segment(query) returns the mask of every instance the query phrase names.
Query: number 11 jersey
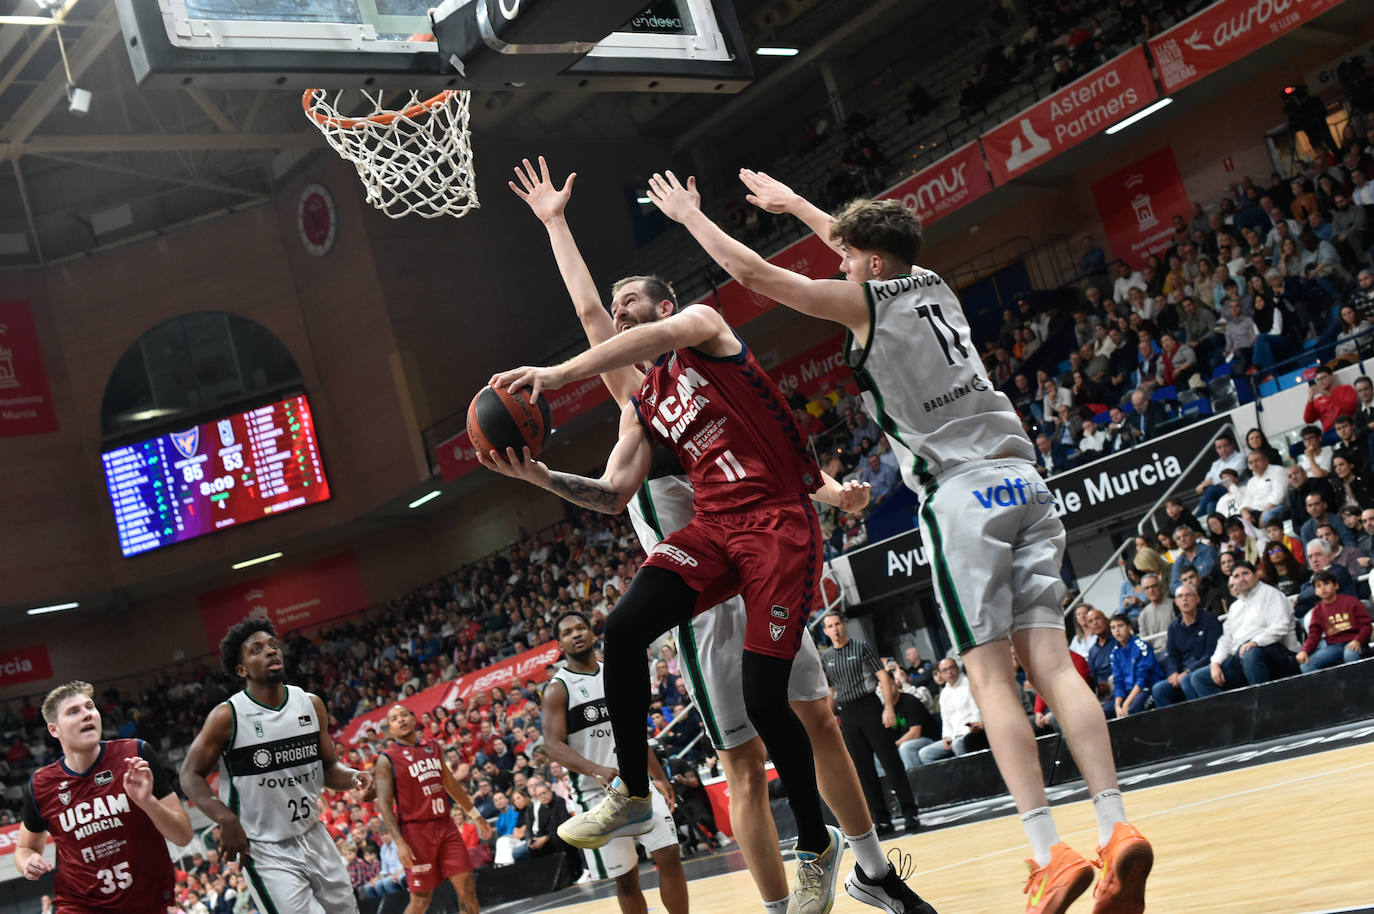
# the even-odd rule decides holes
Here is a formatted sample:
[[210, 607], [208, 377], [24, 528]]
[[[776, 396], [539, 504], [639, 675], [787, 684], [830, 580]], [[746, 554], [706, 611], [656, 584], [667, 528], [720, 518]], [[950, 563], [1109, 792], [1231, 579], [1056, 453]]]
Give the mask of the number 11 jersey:
[[956, 295], [936, 273], [916, 268], [913, 274], [863, 283], [869, 305], [869, 339], [860, 341], [847, 334], [845, 352], [873, 418], [887, 436], [907, 485], [918, 493], [938, 475], [962, 464], [997, 457], [1014, 457], [1034, 462], [1034, 450], [1008, 398], [991, 383], [972, 340], [968, 323]]
[[275, 708], [258, 703], [246, 690], [233, 694], [226, 700], [233, 714], [233, 733], [220, 759], [219, 798], [236, 814], [249, 840], [278, 842], [299, 836], [318, 823], [318, 799], [324, 785], [320, 743], [321, 722], [308, 692], [287, 684], [283, 704]]

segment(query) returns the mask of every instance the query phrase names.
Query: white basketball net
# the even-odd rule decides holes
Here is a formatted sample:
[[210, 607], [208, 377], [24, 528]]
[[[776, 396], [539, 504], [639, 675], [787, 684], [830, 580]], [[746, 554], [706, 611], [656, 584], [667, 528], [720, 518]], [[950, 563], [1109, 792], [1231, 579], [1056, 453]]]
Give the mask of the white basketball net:
[[480, 206], [476, 190], [469, 127], [469, 91], [448, 90], [424, 99], [418, 91], [409, 91], [407, 100], [396, 106], [384, 105], [382, 92], [361, 94], [373, 108], [372, 112], [346, 116], [338, 111], [344, 92], [336, 92], [331, 100], [326, 90], [314, 89], [305, 91], [302, 100], [304, 110], [341, 157], [353, 164], [365, 188], [368, 202], [392, 218], [415, 214], [429, 219], [447, 215], [457, 218]]

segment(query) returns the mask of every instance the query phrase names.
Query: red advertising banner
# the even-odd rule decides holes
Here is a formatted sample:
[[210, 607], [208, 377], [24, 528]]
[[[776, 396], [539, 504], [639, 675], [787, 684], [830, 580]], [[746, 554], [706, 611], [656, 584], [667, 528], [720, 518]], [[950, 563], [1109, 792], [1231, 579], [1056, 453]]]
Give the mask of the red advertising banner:
[[[15, 853], [19, 835], [20, 823], [9, 825], [0, 826], [0, 857]], [[47, 834], [45, 844], [50, 845], [55, 843], [51, 834]]]
[[318, 625], [327, 620], [361, 611], [368, 606], [363, 580], [353, 553], [349, 552], [203, 594], [198, 597], [208, 644], [215, 646], [231, 626], [249, 616], [268, 619], [273, 623], [279, 634]]
[[[452, 708], [460, 698], [466, 701], [470, 697], [497, 687], [508, 689], [528, 681], [543, 682], [546, 678], [545, 667], [559, 659], [561, 650], [556, 642], [549, 642], [543, 646], [531, 649], [478, 671], [461, 676], [455, 680], [430, 687], [400, 702], [418, 715], [431, 711], [441, 704]], [[347, 744], [357, 744], [370, 733], [379, 730], [385, 720], [387, 708], [380, 708], [352, 720], [343, 730], [340, 739]]]
[[[835, 277], [839, 272], [839, 257], [824, 240], [813, 234], [790, 245], [767, 260], [771, 263], [815, 279]], [[776, 307], [778, 303], [731, 280], [718, 287], [714, 296], [708, 295], [703, 300], [716, 306], [730, 325], [738, 328]]]
[[884, 198], [901, 199], [905, 205], [914, 210], [926, 228], [992, 190], [993, 184], [987, 173], [983, 157], [977, 141], [973, 141], [880, 195]]
[[836, 389], [848, 385], [852, 379], [852, 373], [844, 361], [844, 337], [840, 336], [819, 345], [768, 370], [768, 374], [777, 382], [784, 394], [789, 396], [798, 391], [810, 401], [816, 399], [824, 389]]
[[1173, 231], [1171, 221], [1174, 215], [1190, 218], [1190, 203], [1171, 148], [1164, 147], [1094, 183], [1092, 190], [1113, 256], [1123, 258], [1136, 267], [1151, 253], [1158, 253], [1169, 246]]
[[58, 429], [57, 417], [50, 393], [41, 348], [31, 310], [27, 302], [0, 302], [0, 437], [20, 436], [53, 432]]
[[999, 186], [1043, 164], [1055, 156], [1097, 134], [1154, 101], [1157, 94], [1143, 48], [1137, 46], [1106, 63], [983, 135], [981, 139], [993, 181]]
[[1341, 4], [1345, 0], [1220, 0], [1149, 41], [1149, 48], [1165, 92], [1173, 92], [1224, 67]]
[[48, 679], [53, 675], [50, 657], [46, 646], [39, 645], [20, 649], [10, 649], [0, 650], [0, 689], [26, 682]]
[[[718, 828], [728, 836], [734, 836], [729, 810], [730, 789], [727, 781], [723, 777], [708, 783], [704, 783]], [[767, 782], [776, 780], [778, 776], [772, 763], [765, 764], [765, 774]]]

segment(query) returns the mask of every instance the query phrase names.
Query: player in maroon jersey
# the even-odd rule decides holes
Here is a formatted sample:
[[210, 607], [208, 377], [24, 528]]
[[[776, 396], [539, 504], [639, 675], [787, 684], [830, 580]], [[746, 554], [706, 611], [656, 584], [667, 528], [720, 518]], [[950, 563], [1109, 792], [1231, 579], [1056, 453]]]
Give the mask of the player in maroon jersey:
[[405, 914], [422, 914], [428, 909], [432, 893], [444, 878], [451, 880], [465, 914], [477, 914], [478, 904], [472, 866], [462, 837], [450, 815], [450, 800], [459, 805], [476, 826], [482, 838], [490, 838], [492, 830], [445, 763], [443, 750], [435, 741], [419, 738], [414, 713], [399, 703], [388, 710], [387, 719], [395, 743], [378, 757], [374, 770], [379, 812], [395, 842], [400, 863], [405, 867], [410, 900]]
[[53, 837], [57, 850], [56, 905], [57, 914], [92, 914], [109, 911], [124, 914], [163, 914], [171, 903], [175, 872], [163, 838], [177, 845], [187, 845], [193, 836], [190, 820], [152, 748], [139, 739], [101, 740], [101, 716], [93, 700], [93, 686], [73, 681], [50, 691], [41, 708], [50, 734], [60, 742], [64, 757], [34, 772], [26, 796], [15, 857], [16, 868], [27, 878], [34, 881], [52, 868], [43, 855], [46, 833]]
[[651, 277], [629, 277], [612, 288], [612, 316], [618, 334], [557, 367], [516, 369], [493, 376], [492, 387], [532, 387], [534, 395], [623, 366], [643, 364], [647, 373], [638, 395], [622, 411], [618, 441], [599, 480], [553, 471], [524, 452], [478, 454], [483, 466], [546, 488], [575, 504], [606, 513], [620, 513], [647, 477], [655, 441], [675, 451], [694, 488], [694, 517], [654, 549], [606, 622], [605, 694], [621, 766], [603, 804], [560, 825], [559, 835], [576, 847], [596, 847], [615, 836], [640, 834], [652, 826], [643, 717], [650, 698], [642, 666], [644, 651], [656, 636], [739, 592], [744, 596], [748, 620], [741, 668], [746, 708], [783, 781], [798, 827], [797, 911], [829, 911], [842, 848], [838, 829], [827, 829], [821, 816], [812, 750], [804, 728], [789, 704], [787, 691], [791, 665], [818, 597], [823, 541], [810, 496], [825, 485], [779, 389], [722, 317], [704, 304], [679, 309], [675, 301], [648, 293]]

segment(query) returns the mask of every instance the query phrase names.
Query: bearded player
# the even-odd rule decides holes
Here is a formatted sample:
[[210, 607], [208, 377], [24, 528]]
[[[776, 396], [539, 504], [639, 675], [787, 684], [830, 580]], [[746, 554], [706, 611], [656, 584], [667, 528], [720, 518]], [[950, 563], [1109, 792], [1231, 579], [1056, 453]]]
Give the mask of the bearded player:
[[55, 881], [57, 914], [93, 914], [110, 911], [125, 914], [164, 914], [173, 901], [175, 875], [166, 841], [184, 847], [193, 837], [191, 822], [150, 745], [138, 739], [101, 740], [101, 716], [93, 700], [93, 686], [84, 682], [70, 682], [49, 692], [41, 708], [49, 733], [61, 744], [62, 758], [34, 772], [24, 798], [23, 815], [15, 852], [15, 866], [26, 879], [36, 880], [52, 868], [43, 855], [46, 835], [54, 837], [58, 865]]
[[405, 868], [410, 898], [405, 914], [422, 914], [428, 909], [432, 894], [444, 878], [452, 882], [464, 914], [477, 914], [479, 909], [472, 866], [460, 832], [450, 815], [451, 803], [456, 803], [476, 826], [483, 840], [491, 836], [492, 828], [476, 810], [474, 804], [445, 763], [443, 750], [436, 742], [419, 737], [414, 713], [399, 703], [388, 710], [387, 719], [394, 742], [378, 757], [374, 767], [379, 812], [394, 841], [401, 865]]
[[[797, 216], [837, 252], [846, 281], [814, 280], [771, 264], [719, 228], [701, 212], [697, 195], [670, 172], [650, 178], [650, 198], [661, 211], [687, 228], [708, 254], [742, 285], [808, 315], [833, 321], [847, 328], [846, 357], [864, 389], [864, 397], [898, 457], [905, 482], [919, 495], [922, 536], [931, 544], [934, 586], [947, 628], [960, 651], [999, 771], [1016, 805], [1031, 848], [1027, 911], [1045, 914], [1061, 912], [1092, 884], [1094, 866], [1060, 839], [1049, 808], [1034, 739], [1007, 656], [1008, 638], [1033, 684], [1052, 709], [1090, 793], [1099, 828], [1094, 914], [1141, 914], [1154, 850], [1138, 830], [1127, 822], [1106, 724], [1094, 697], [1071, 665], [1063, 633], [1061, 564], [1066, 536], [1051, 495], [1035, 471], [1032, 448], [1008, 399], [988, 381], [959, 300], [940, 276], [915, 264], [922, 242], [920, 221], [900, 200], [853, 201], [833, 218], [766, 175], [745, 170], [740, 173], [756, 206]], [[1003, 500], [1004, 488], [1021, 494]]]
[[[746, 623], [745, 603], [737, 596], [675, 628], [685, 681], [729, 782], [730, 819], [742, 854], [761, 896], [765, 913], [786, 910], [788, 889], [776, 828], [770, 809], [765, 768], [766, 751], [746, 712], [739, 662]], [[930, 910], [901, 880], [887, 860], [866, 806], [858, 798], [857, 782], [845, 786], [844, 778], [853, 776], [852, 764], [829, 706], [829, 690], [814, 643], [804, 638], [792, 669], [788, 692], [792, 707], [802, 721], [816, 755], [820, 791], [837, 818], [857, 861], [851, 895], [896, 914], [919, 914]], [[551, 181], [546, 161], [540, 156], [538, 171], [526, 159], [509, 186], [544, 224], [559, 270], [590, 344], [597, 344], [618, 333], [579, 251], [565, 216], [575, 175], [570, 175], [560, 189]], [[666, 535], [686, 525], [692, 516], [693, 489], [680, 464], [666, 448], [656, 447], [648, 479], [627, 508], [646, 554], [653, 551]], [[638, 390], [645, 374], [635, 366], [602, 373], [602, 380], [622, 410]], [[632, 277], [615, 283], [612, 299], [638, 295], [656, 301], [673, 297], [670, 289], [655, 277]], [[866, 500], [866, 486], [850, 486], [838, 490], [847, 510], [860, 510]], [[908, 831], [917, 828], [915, 816], [907, 818]], [[822, 473], [828, 489], [836, 484]]]
[[[220, 643], [220, 659], [225, 672], [244, 681], [244, 688], [214, 708], [190, 747], [179, 776], [186, 796], [220, 827], [222, 860], [241, 859], [252, 896], [264, 914], [337, 914], [358, 911], [347, 870], [329, 834], [317, 816], [322, 789], [372, 791], [372, 776], [341, 764], [328, 731], [329, 716], [320, 698], [286, 682], [283, 650], [270, 621], [249, 618], [231, 627]], [[219, 767], [219, 796], [208, 785], [207, 774]]]

